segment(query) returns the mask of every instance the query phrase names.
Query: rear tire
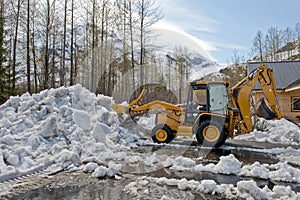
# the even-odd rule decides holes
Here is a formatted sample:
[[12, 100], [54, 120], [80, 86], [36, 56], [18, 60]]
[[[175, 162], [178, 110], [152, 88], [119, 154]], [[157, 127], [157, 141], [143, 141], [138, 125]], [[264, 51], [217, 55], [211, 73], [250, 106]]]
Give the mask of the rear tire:
[[204, 146], [211, 147], [217, 147], [222, 146], [225, 142], [227, 137], [226, 130], [226, 129], [223, 124], [208, 120], [204, 120], [206, 121], [201, 122], [196, 133], [196, 138], [199, 144]]
[[153, 142], [158, 143], [169, 143], [173, 140], [175, 136], [172, 130], [168, 125], [164, 124], [160, 124], [156, 126], [152, 129], [152, 138]]

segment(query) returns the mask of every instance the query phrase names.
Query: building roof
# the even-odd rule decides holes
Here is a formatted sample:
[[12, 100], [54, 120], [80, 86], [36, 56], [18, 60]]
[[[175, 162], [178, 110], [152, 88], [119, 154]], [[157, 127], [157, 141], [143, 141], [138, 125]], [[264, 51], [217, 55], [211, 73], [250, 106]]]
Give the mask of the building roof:
[[[257, 69], [260, 64], [267, 64], [269, 68], [273, 70], [277, 89], [280, 90], [284, 90], [289, 89], [300, 86], [300, 61], [284, 61], [280, 62], [262, 62], [248, 63], [247, 72], [247, 74], [250, 74], [253, 70]], [[257, 83], [254, 89], [260, 89], [259, 83], [258, 85]]]

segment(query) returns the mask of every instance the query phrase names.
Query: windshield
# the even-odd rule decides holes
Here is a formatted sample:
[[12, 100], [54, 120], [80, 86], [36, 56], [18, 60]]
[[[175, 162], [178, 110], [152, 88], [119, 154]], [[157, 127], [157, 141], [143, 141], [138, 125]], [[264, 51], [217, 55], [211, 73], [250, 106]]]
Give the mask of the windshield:
[[209, 94], [209, 98], [210, 112], [214, 113], [223, 114], [223, 115], [227, 113], [228, 98], [228, 94], [226, 88], [226, 86], [222, 84], [209, 84], [208, 86]]
[[189, 96], [187, 104], [187, 109], [202, 110], [206, 110], [206, 106], [207, 102], [206, 103], [207, 97], [207, 90], [206, 86], [199, 86], [197, 87], [190, 87]]

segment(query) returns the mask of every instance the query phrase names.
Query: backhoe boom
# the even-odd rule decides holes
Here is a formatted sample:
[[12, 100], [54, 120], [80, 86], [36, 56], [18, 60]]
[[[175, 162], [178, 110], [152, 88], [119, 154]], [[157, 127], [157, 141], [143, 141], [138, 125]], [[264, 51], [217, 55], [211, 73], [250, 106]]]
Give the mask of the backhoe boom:
[[252, 91], [255, 86], [257, 82], [259, 82], [263, 91], [272, 113], [274, 114], [272, 119], [279, 119], [283, 117], [279, 109], [279, 105], [277, 97], [277, 92], [274, 77], [273, 71], [266, 66], [268, 65], [262, 64], [254, 71], [247, 76], [234, 86], [231, 89], [230, 96], [233, 106], [234, 107], [239, 109], [239, 114], [237, 119], [238, 121], [238, 134], [243, 134], [251, 132], [253, 129], [251, 116], [250, 109], [250, 98]]

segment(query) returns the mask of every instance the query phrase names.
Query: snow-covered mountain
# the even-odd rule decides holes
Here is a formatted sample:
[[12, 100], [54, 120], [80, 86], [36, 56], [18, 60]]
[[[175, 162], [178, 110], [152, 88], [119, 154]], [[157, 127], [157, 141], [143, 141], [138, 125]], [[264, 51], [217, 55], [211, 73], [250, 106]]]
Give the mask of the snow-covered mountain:
[[153, 29], [153, 31], [156, 36], [156, 40], [155, 44], [159, 44], [160, 45], [166, 50], [170, 51], [174, 51], [176, 48], [181, 47], [186, 48], [189, 52], [193, 52], [197, 53], [203, 57], [203, 59], [213, 60], [213, 59], [201, 46], [197, 40], [190, 36], [186, 34], [178, 32], [173, 30], [161, 29]]
[[189, 35], [182, 32], [178, 32], [173, 30], [161, 29], [153, 29], [155, 37], [154, 45], [158, 46], [160, 50], [156, 52], [158, 57], [164, 57], [168, 56], [175, 60], [176, 55], [179, 54], [184, 55], [190, 65], [190, 74], [189, 79], [190, 81], [201, 78], [207, 74], [218, 71], [221, 67], [209, 54], [201, 45], [201, 42], [195, 38]]

